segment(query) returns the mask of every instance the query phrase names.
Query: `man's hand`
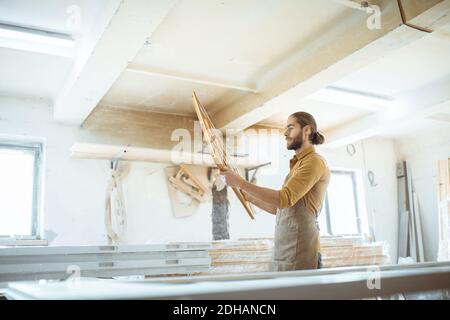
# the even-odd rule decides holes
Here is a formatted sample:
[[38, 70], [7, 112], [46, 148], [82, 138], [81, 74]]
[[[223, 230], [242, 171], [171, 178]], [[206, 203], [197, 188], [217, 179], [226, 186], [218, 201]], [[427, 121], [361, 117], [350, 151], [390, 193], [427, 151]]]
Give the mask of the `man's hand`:
[[226, 184], [231, 187], [236, 187], [241, 188], [241, 186], [244, 181], [244, 179], [238, 175], [238, 174], [231, 170], [227, 170], [223, 171], [221, 169], [221, 175], [224, 176]]
[[247, 201], [251, 202], [260, 208], [272, 214], [276, 214], [279, 202], [279, 191], [277, 190], [261, 187], [259, 187], [253, 184], [248, 182], [232, 170], [221, 170], [221, 174], [225, 179], [226, 184], [231, 187], [236, 187], [240, 189]]

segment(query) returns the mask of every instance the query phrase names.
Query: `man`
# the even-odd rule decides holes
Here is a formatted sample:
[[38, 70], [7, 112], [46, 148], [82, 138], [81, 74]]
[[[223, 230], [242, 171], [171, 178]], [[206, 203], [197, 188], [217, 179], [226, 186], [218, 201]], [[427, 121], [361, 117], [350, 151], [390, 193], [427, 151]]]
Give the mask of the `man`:
[[274, 245], [274, 261], [273, 266], [275, 271], [281, 271], [305, 269], [317, 269], [321, 267], [320, 241], [317, 217], [322, 207], [330, 177], [330, 172], [324, 159], [315, 152], [314, 146], [324, 142], [324, 136], [317, 131], [317, 126], [313, 116], [305, 112], [298, 112], [289, 116], [284, 134], [286, 138], [288, 150], [295, 150], [295, 155], [290, 161], [290, 171], [284, 182], [281, 191], [257, 186], [245, 180], [231, 170], [221, 172], [228, 186], [240, 188], [249, 201], [260, 208], [276, 216], [276, 223]]

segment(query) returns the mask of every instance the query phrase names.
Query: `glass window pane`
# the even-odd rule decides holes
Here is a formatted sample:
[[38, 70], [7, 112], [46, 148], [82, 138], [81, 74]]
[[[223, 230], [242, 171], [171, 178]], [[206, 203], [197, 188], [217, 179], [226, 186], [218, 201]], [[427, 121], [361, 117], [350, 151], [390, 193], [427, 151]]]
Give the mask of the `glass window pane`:
[[[317, 220], [318, 220], [320, 231], [320, 235], [328, 235], [329, 233], [328, 227], [327, 226], [326, 211], [325, 206], [326, 208], [325, 203], [324, 204], [320, 212]], [[323, 201], [325, 202], [325, 200]]]
[[0, 235], [32, 235], [33, 188], [34, 172], [34, 152], [0, 148]]
[[333, 231], [333, 234], [357, 234], [358, 232], [356, 216], [356, 212], [353, 185], [352, 174], [333, 173], [330, 179], [330, 183], [328, 188], [328, 192], [330, 211], [331, 227]]

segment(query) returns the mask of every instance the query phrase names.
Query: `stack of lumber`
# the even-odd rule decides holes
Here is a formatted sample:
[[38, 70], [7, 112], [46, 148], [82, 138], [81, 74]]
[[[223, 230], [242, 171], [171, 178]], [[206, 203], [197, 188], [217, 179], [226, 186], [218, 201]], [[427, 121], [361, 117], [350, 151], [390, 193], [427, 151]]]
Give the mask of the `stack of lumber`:
[[[273, 252], [273, 238], [261, 238], [259, 239], [243, 239], [236, 241], [216, 241], [212, 242], [209, 252], [211, 259], [211, 270], [203, 274], [223, 274], [249, 272], [264, 272], [270, 270], [271, 263]], [[323, 267], [326, 268], [350, 266], [373, 265], [381, 265], [390, 262], [383, 242], [369, 242], [363, 238], [358, 236], [327, 236], [321, 237], [322, 257]]]
[[376, 265], [380, 265], [389, 263], [389, 258], [386, 247], [383, 242], [367, 242], [364, 238], [357, 236], [326, 236], [321, 238], [321, 249], [324, 268], [340, 267], [347, 266]]
[[211, 268], [208, 274], [223, 274], [232, 273], [255, 272], [264, 272], [269, 270], [272, 259], [273, 245], [273, 239], [243, 239], [236, 241], [216, 241], [212, 242], [209, 252], [211, 259]]
[[124, 245], [92, 246], [49, 246], [27, 247], [0, 247], [0, 284], [12, 281], [63, 279], [67, 279], [71, 275], [87, 277], [119, 277], [170, 274], [180, 273], [185, 274], [208, 271], [210, 267], [211, 260], [209, 255], [210, 243], [170, 243], [168, 244]]
[[[188, 274], [177, 273], [163, 276], [208, 275], [215, 275], [239, 273], [264, 272], [270, 271], [273, 257], [273, 238], [250, 238], [248, 239], [241, 239], [234, 241], [229, 240], [213, 241], [208, 250], [211, 261], [211, 266], [209, 270], [198, 272], [192, 272]], [[374, 265], [380, 265], [389, 263], [389, 257], [384, 242], [372, 242], [360, 236], [348, 235], [350, 236], [321, 236], [321, 247], [323, 268]]]

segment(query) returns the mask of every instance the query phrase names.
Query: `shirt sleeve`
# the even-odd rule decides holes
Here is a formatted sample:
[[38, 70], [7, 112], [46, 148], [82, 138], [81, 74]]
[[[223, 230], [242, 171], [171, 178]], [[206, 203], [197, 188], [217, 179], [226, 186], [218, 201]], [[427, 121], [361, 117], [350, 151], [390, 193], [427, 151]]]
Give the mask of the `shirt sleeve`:
[[279, 192], [279, 208], [281, 209], [290, 207], [296, 204], [321, 178], [324, 172], [324, 162], [319, 158], [313, 157], [309, 159], [305, 159], [303, 163], [299, 167], [295, 169], [290, 178]]

